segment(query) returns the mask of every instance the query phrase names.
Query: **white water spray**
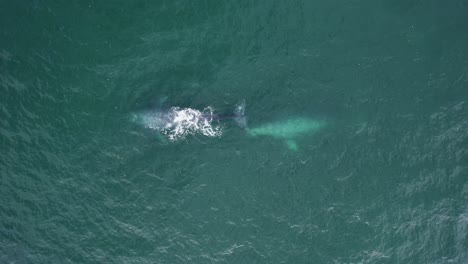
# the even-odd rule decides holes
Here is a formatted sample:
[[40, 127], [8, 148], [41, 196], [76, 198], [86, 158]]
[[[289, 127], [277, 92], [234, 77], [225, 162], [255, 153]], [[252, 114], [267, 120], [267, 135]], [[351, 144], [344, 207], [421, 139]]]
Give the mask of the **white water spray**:
[[218, 137], [222, 135], [222, 126], [213, 120], [213, 111], [212, 107], [208, 107], [201, 111], [195, 109], [187, 108], [172, 107], [169, 111], [165, 112], [151, 111], [142, 112], [134, 115], [133, 120], [147, 128], [155, 130], [163, 134], [171, 141], [175, 141], [186, 138], [189, 135], [201, 134], [210, 137]]

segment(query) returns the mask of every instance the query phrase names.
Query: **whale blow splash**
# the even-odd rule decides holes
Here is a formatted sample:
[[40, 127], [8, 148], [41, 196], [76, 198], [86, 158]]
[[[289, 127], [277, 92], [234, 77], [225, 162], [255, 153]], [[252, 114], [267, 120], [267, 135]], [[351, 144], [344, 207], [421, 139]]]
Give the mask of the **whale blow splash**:
[[213, 123], [214, 119], [213, 110], [210, 106], [201, 111], [195, 109], [187, 108], [172, 107], [167, 111], [159, 111], [153, 110], [136, 113], [132, 116], [133, 121], [143, 126], [143, 127], [158, 131], [167, 137], [171, 141], [175, 141], [186, 138], [189, 135], [201, 134], [210, 137], [218, 137], [222, 135], [222, 126], [218, 123]]
[[247, 119], [245, 115], [245, 101], [241, 100], [235, 107], [233, 113], [227, 114], [215, 114], [212, 107], [207, 107], [202, 111], [190, 108], [173, 107], [165, 111], [154, 110], [150, 110], [134, 113], [132, 116], [132, 121], [142, 126], [156, 131], [166, 136], [171, 141], [175, 141], [186, 138], [187, 136], [199, 134], [210, 137], [220, 137], [223, 133], [222, 128], [223, 128], [219, 121], [230, 119], [234, 120], [236, 124], [243, 128], [247, 128]]

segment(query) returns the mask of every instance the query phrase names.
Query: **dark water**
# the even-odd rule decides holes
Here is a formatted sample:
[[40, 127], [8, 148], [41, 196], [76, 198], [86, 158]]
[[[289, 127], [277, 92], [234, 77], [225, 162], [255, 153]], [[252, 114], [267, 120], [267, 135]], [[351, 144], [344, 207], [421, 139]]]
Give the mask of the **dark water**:
[[[466, 0], [266, 1], [2, 1], [0, 10], [0, 263], [468, 263], [468, 4]], [[288, 149], [283, 139], [272, 137], [252, 137], [231, 122], [224, 123], [223, 136], [211, 138], [197, 135], [175, 142], [163, 142], [158, 134], [128, 121], [132, 112], [156, 106], [163, 97], [169, 105], [200, 109], [209, 106], [226, 111], [242, 98], [246, 99], [250, 127], [297, 117], [324, 118], [331, 124], [320, 131], [295, 138], [298, 150]]]

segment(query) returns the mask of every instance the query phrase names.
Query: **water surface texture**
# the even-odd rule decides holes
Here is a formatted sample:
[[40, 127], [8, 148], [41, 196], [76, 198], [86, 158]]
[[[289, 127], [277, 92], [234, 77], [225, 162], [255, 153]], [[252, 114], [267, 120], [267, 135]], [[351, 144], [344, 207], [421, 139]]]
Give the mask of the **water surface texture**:
[[[204, 0], [196, 1], [96, 1], [1, 1], [0, 6], [0, 263], [297, 263], [468, 263], [468, 1], [409, 0], [233, 1]], [[174, 141], [160, 130], [133, 121], [136, 114], [165, 113], [171, 109], [192, 109], [198, 119], [206, 109], [227, 118], [210, 118], [202, 127], [215, 129], [214, 135], [193, 130]], [[229, 118], [240, 101], [245, 100], [245, 125]]]

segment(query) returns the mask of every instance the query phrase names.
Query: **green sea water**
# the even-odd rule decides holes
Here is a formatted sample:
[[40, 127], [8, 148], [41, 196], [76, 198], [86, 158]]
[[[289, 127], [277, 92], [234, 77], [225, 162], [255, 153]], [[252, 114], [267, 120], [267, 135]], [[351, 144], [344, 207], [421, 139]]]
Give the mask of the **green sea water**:
[[[468, 263], [468, 1], [409, 0], [315, 1], [217, 1], [166, 1], [124, 0], [104, 1], [0, 0], [0, 263], [366, 263]], [[221, 122], [222, 136], [212, 137], [197, 134], [172, 142], [156, 132], [133, 123], [129, 117], [136, 111], [174, 106], [197, 109], [208, 107], [227, 113], [244, 98], [249, 125], [268, 135], [255, 137], [229, 120]], [[300, 135], [285, 123], [297, 120], [325, 120], [327, 125], [311, 134], [305, 125]], [[273, 136], [277, 128], [289, 136]]]

